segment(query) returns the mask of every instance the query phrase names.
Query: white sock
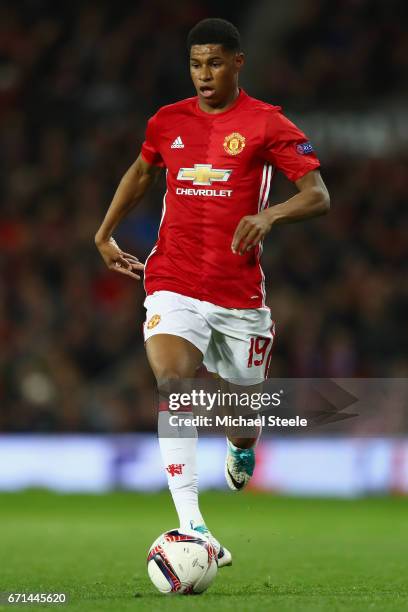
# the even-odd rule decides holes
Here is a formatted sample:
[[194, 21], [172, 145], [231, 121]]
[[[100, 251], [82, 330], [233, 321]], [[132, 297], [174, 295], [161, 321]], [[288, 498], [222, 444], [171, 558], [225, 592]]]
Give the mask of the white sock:
[[[174, 416], [175, 412], [160, 411], [158, 420], [159, 443], [163, 462], [167, 476], [168, 484], [179, 519], [181, 529], [192, 529], [191, 520], [195, 526], [205, 524], [199, 508], [198, 499], [198, 479], [196, 455], [197, 439], [197, 430], [195, 426], [189, 426], [181, 425], [176, 427], [169, 425], [169, 417]], [[176, 412], [182, 417], [193, 417], [192, 412]]]

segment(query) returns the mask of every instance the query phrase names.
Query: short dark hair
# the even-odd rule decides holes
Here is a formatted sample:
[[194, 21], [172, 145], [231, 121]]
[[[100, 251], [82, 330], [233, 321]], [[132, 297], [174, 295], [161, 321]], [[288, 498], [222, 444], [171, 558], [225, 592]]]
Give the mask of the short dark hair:
[[195, 45], [210, 44], [221, 44], [225, 49], [237, 52], [241, 51], [241, 45], [240, 34], [238, 30], [233, 24], [226, 20], [218, 18], [207, 18], [197, 23], [190, 31], [187, 38], [187, 43], [188, 53], [191, 49], [191, 46]]

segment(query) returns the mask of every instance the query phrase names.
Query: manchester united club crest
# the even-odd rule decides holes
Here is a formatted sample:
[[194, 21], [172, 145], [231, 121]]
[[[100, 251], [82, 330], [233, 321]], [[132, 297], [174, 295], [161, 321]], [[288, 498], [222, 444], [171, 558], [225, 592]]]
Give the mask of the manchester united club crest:
[[237, 155], [242, 152], [245, 146], [245, 137], [238, 133], [235, 132], [225, 137], [224, 143], [223, 145], [226, 152], [231, 155]]
[[154, 314], [150, 319], [147, 324], [147, 329], [151, 330], [159, 324], [161, 320], [161, 316], [157, 314]]
[[182, 475], [184, 464], [171, 464], [166, 467], [167, 472], [173, 477], [176, 475]]

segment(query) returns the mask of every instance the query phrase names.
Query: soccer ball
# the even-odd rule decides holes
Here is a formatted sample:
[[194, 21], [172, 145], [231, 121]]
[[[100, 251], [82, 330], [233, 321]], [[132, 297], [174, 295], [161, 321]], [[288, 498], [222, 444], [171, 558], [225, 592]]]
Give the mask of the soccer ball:
[[181, 594], [196, 594], [201, 593], [207, 589], [215, 578], [218, 568], [216, 551], [209, 541], [194, 531], [181, 531], [177, 529], [173, 529], [162, 534], [154, 541], [148, 553], [147, 560], [148, 575], [155, 586], [162, 594], [176, 593]]

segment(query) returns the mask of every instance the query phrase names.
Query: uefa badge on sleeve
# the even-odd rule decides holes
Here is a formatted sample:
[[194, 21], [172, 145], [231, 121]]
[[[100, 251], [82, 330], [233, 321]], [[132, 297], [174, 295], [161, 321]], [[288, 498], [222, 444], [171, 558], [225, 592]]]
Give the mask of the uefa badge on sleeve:
[[313, 152], [313, 147], [310, 141], [307, 142], [299, 144], [296, 145], [296, 149], [297, 153], [301, 155], [305, 155], [309, 154]]

